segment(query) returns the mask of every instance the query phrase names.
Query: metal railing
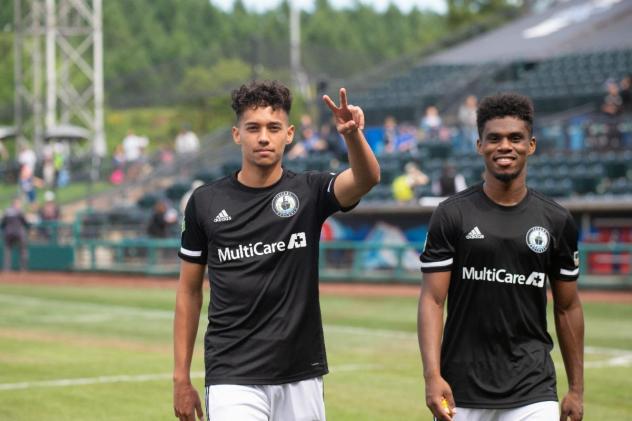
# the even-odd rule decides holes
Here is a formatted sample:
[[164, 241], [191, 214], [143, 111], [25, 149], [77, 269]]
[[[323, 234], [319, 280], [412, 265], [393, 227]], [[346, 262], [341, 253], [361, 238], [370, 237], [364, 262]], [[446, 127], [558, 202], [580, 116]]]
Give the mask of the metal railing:
[[[29, 232], [29, 248], [33, 264], [29, 264], [30, 268], [40, 270], [67, 270], [122, 273], [133, 273], [158, 276], [177, 276], [180, 264], [177, 254], [180, 244], [177, 238], [149, 238], [139, 233], [129, 237], [130, 231], [113, 227], [101, 227], [98, 232], [105, 235], [85, 235], [89, 232], [79, 223], [44, 222], [32, 226]], [[419, 267], [419, 255], [423, 247], [422, 243], [391, 244], [378, 242], [338, 241], [322, 241], [320, 245], [319, 274], [322, 282], [355, 282], [420, 283], [422, 277]], [[580, 243], [579, 251], [580, 265], [580, 286], [587, 288], [632, 288], [632, 244], [616, 243]], [[60, 263], [60, 256], [67, 260]]]

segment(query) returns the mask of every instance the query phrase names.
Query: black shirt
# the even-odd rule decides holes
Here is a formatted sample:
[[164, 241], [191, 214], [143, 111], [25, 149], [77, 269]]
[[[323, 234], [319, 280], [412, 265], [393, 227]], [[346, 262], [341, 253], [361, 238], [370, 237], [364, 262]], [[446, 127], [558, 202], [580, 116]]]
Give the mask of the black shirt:
[[448, 308], [441, 353], [441, 374], [451, 386], [457, 406], [475, 408], [511, 408], [542, 401], [557, 400], [555, 370], [550, 354], [553, 343], [547, 331], [546, 312], [546, 278], [551, 282], [575, 281], [578, 276], [577, 228], [569, 212], [551, 200], [531, 189], [519, 204], [510, 207], [498, 205], [486, 196], [480, 183], [440, 203], [432, 216], [425, 248], [421, 256], [422, 272], [451, 271], [448, 299]]
[[211, 293], [208, 315], [209, 322], [205, 337], [206, 384], [282, 384], [320, 376], [328, 372], [319, 304], [318, 277], [318, 257], [321, 226], [328, 216], [341, 209], [333, 191], [335, 174], [312, 172], [298, 174], [284, 170], [281, 180], [266, 188], [250, 188], [238, 182], [235, 176], [227, 177], [196, 189], [186, 207], [180, 258], [194, 263], [208, 264]]

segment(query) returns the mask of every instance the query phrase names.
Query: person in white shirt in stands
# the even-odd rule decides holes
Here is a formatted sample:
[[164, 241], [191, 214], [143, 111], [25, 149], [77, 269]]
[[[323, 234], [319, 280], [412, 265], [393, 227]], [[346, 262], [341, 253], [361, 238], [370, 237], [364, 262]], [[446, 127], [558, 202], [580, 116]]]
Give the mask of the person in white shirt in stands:
[[192, 131], [183, 127], [180, 131], [176, 137], [175, 142], [175, 151], [178, 156], [188, 155], [192, 155], [198, 152], [200, 145], [199, 139], [197, 135]]

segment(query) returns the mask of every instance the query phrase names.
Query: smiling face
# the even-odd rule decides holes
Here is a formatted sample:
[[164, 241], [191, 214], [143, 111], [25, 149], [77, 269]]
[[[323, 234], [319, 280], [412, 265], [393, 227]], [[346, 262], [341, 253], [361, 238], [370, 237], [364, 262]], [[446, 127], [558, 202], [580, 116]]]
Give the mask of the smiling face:
[[534, 154], [536, 147], [536, 141], [525, 122], [518, 118], [509, 116], [491, 119], [486, 122], [480, 138], [477, 142], [477, 152], [484, 157], [486, 172], [491, 175], [497, 180], [507, 184], [521, 176], [523, 181], [526, 176], [525, 169], [528, 156]]
[[286, 145], [292, 142], [295, 129], [289, 122], [287, 113], [281, 108], [274, 109], [269, 106], [261, 107], [247, 108], [239, 118], [237, 126], [231, 128], [234, 142], [242, 147], [242, 170], [247, 170], [257, 168], [268, 170], [280, 167], [283, 154]]

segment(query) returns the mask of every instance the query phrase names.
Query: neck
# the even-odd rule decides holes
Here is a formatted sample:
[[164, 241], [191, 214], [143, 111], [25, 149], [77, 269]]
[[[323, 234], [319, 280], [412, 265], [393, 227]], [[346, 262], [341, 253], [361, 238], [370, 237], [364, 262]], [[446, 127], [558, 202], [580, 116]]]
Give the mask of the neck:
[[281, 177], [283, 173], [283, 169], [280, 165], [271, 167], [261, 167], [244, 165], [242, 164], [242, 168], [237, 175], [237, 180], [242, 184], [248, 187], [261, 188], [270, 186], [276, 183]]
[[524, 173], [520, 175], [516, 178], [508, 182], [503, 182], [497, 179], [492, 175], [486, 172], [484, 179], [485, 179], [483, 187], [484, 193], [494, 202], [503, 206], [515, 206], [523, 200], [527, 193], [526, 179]]

